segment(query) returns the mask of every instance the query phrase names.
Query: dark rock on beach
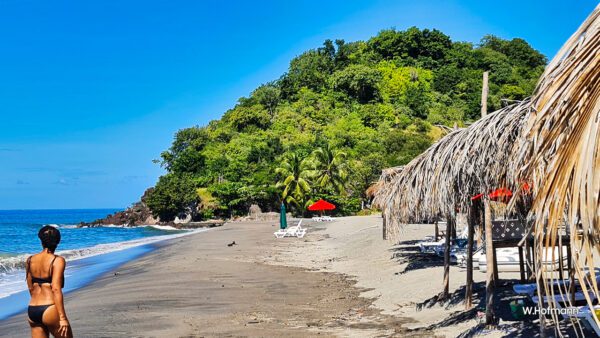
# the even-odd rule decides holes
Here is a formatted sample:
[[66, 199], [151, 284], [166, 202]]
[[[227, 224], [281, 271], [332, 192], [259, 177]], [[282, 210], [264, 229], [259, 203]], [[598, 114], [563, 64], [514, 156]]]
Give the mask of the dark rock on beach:
[[167, 224], [165, 223], [161, 223], [158, 217], [154, 217], [151, 212], [146, 203], [147, 196], [152, 192], [153, 188], [149, 188], [145, 192], [140, 201], [135, 203], [130, 207], [123, 211], [119, 211], [104, 218], [96, 220], [90, 223], [80, 223], [79, 227], [90, 226], [88, 227], [111, 225], [122, 225], [131, 226], [148, 225]]
[[201, 228], [221, 226], [226, 222], [222, 220], [209, 220], [198, 222], [190, 222], [192, 221], [183, 222], [179, 221], [161, 222], [158, 217], [154, 217], [146, 202], [147, 198], [152, 192], [153, 188], [149, 188], [145, 192], [141, 199], [130, 207], [123, 211], [120, 211], [89, 223], [81, 222], [78, 227], [94, 227], [111, 225], [132, 226], [130, 227], [145, 225], [168, 225], [176, 228], [187, 229]]

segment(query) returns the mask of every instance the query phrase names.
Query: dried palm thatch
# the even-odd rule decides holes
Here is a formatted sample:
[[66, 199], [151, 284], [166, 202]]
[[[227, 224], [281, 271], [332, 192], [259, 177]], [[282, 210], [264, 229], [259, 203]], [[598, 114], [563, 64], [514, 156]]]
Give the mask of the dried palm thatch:
[[[548, 66], [538, 85], [532, 99], [504, 108], [485, 117], [463, 130], [451, 132], [399, 171], [390, 182], [388, 192], [380, 196], [378, 202], [388, 210], [385, 214], [387, 225], [393, 236], [399, 234], [403, 224], [453, 214], [456, 208], [467, 208], [472, 195], [505, 186], [520, 195], [521, 182], [529, 182], [533, 189], [533, 203], [530, 214], [535, 218], [534, 231], [538, 253], [536, 267], [539, 281], [546, 281], [542, 263], [544, 248], [561, 241], [559, 228], [566, 223], [571, 233], [571, 245], [574, 249], [575, 271], [586, 295], [589, 288], [599, 297], [594, 270], [594, 254], [600, 254], [600, 78], [600, 5], [568, 41]], [[544, 283], [537, 289], [552, 294], [554, 290]], [[591, 278], [586, 276], [585, 267], [591, 272]]]
[[[566, 43], [547, 67], [537, 87], [532, 100], [533, 109], [528, 119], [526, 131], [520, 145], [520, 158], [523, 164], [515, 175], [515, 179], [525, 179], [533, 183], [533, 201], [531, 213], [535, 216], [535, 236], [539, 252], [561, 240], [559, 229], [566, 224], [571, 232], [571, 245], [574, 249], [575, 272], [587, 297], [588, 288], [600, 297], [594, 273], [594, 251], [600, 254], [600, 210], [599, 206], [600, 184], [600, 4]], [[538, 279], [544, 281], [546, 273], [538, 260]], [[585, 267], [591, 271], [591, 278], [586, 278]], [[553, 292], [544, 282], [544, 290], [549, 293]]]
[[388, 192], [390, 188], [389, 184], [395, 176], [397, 174], [402, 170], [403, 166], [394, 167], [383, 169], [378, 181], [369, 187], [366, 192], [369, 197], [373, 198], [373, 206], [379, 208], [383, 208], [383, 205], [380, 204], [380, 202]]
[[453, 215], [457, 208], [467, 210], [473, 195], [491, 190], [503, 185], [511, 189], [516, 184], [508, 184], [509, 170], [514, 164], [515, 141], [522, 135], [524, 122], [530, 112], [530, 101], [526, 100], [494, 112], [474, 123], [467, 128], [452, 132], [441, 139], [422, 154], [405, 166], [394, 177], [390, 183], [389, 191], [378, 199], [379, 204], [390, 210], [385, 216], [393, 237], [399, 235], [403, 224], [426, 220], [431, 220], [439, 216]]

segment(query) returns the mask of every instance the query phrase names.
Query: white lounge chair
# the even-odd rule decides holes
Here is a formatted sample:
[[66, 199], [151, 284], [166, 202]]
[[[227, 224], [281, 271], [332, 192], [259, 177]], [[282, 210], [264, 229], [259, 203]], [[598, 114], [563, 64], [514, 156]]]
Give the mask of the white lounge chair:
[[[519, 252], [517, 247], [513, 247], [511, 248], [497, 248], [496, 253], [497, 267], [499, 272], [520, 272]], [[543, 263], [548, 271], [558, 272], [561, 266], [559, 255], [559, 248], [553, 248], [555, 249], [546, 249]], [[482, 255], [479, 259], [479, 270], [485, 273], [487, 270], [487, 255]], [[567, 263], [567, 254], [566, 247], [563, 247], [562, 254], [562, 267], [566, 269]]]
[[[562, 294], [554, 294], [553, 298], [555, 303], [556, 304], [572, 302], [570, 293], [564, 293]], [[574, 295], [574, 302], [581, 301], [586, 301], [585, 294], [582, 292], [576, 292]], [[537, 296], [530, 297], [534, 303], [537, 304], [539, 303], [539, 297]], [[549, 296], [544, 296], [544, 304], [549, 304], [551, 297]], [[588, 295], [592, 300], [596, 299], [592, 291], [588, 291]]]
[[306, 233], [307, 229], [301, 227], [302, 220], [300, 220], [300, 221], [296, 226], [292, 226], [288, 227], [285, 229], [279, 229], [278, 231], [274, 232], [274, 234], [276, 238], [292, 237], [303, 238]]
[[422, 253], [436, 253], [438, 248], [442, 248], [442, 251], [445, 244], [445, 239], [442, 239], [434, 243], [433, 241], [429, 242], [425, 241], [426, 242], [420, 242], [419, 244], [419, 248]]
[[321, 217], [316, 216], [312, 217], [312, 220], [316, 222], [322, 222], [323, 220], [323, 218]]
[[333, 221], [336, 219], [329, 216], [323, 216], [321, 217], [322, 221]]
[[[525, 295], [532, 297], [534, 296], [537, 290], [537, 283], [529, 283], [527, 284], [517, 284], [513, 285], [513, 291], [518, 294]], [[570, 279], [564, 279], [562, 280], [553, 280], [552, 284], [554, 288], [555, 287], [563, 287], [568, 289], [570, 284]], [[596, 272], [596, 283], [600, 286], [600, 274], [598, 274], [597, 268], [595, 268]], [[580, 288], [579, 280], [575, 279], [575, 287]], [[591, 272], [587, 271], [586, 274], [589, 278]]]
[[[592, 310], [588, 305], [584, 305], [586, 306], [572, 307], [578, 310], [573, 311], [573, 316], [587, 321], [591, 329], [595, 332], [598, 337], [600, 337], [600, 328], [596, 322], [593, 315], [592, 311], [600, 310], [600, 305], [595, 305]], [[568, 319], [569, 315], [563, 315], [563, 318]], [[567, 311], [566, 314], [571, 313]], [[566, 308], [569, 309], [571, 308]]]

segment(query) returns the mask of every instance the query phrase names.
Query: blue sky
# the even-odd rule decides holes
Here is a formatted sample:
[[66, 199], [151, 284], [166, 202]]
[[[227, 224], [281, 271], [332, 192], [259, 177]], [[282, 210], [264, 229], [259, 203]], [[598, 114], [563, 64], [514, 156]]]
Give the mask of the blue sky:
[[248, 95], [259, 84], [278, 78], [286, 70], [289, 60], [306, 49], [318, 47], [327, 38], [350, 41], [366, 39], [384, 28], [438, 28], [456, 40], [476, 42], [485, 34], [494, 34], [505, 38], [522, 37], [550, 58], [598, 3], [588, 0], [574, 2], [556, 1], [273, 1], [252, 2], [193, 1], [68, 1], [0, 0], [0, 209], [90, 208], [125, 207], [137, 200], [146, 188], [152, 186], [162, 171], [152, 160], [168, 147], [176, 130], [216, 119], [240, 97]]

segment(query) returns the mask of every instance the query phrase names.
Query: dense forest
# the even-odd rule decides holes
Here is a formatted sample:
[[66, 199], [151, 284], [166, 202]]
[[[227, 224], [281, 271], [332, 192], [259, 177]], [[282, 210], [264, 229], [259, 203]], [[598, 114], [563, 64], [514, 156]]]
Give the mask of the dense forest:
[[162, 153], [159, 162], [166, 170], [145, 200], [154, 214], [166, 222], [183, 213], [190, 214], [196, 219], [245, 215], [250, 205], [257, 204], [264, 210], [277, 210], [282, 199], [295, 213], [302, 213], [310, 202], [322, 197], [336, 204], [338, 214], [358, 213], [366, 199], [365, 190], [379, 175], [382, 168], [405, 164], [428, 147], [443, 134], [440, 126], [466, 125], [479, 117], [482, 72], [490, 71], [489, 109], [493, 111], [514, 100], [520, 100], [530, 95], [547, 61], [546, 57], [534, 49], [523, 39], [506, 40], [493, 36], [485, 36], [478, 45], [465, 42], [455, 42], [438, 30], [412, 28], [403, 31], [388, 28], [369, 40], [347, 43], [343, 40], [325, 41], [322, 47], [307, 51], [291, 60], [288, 71], [275, 81], [259, 86], [247, 97], [242, 98], [218, 120], [212, 121], [207, 126], [196, 126], [178, 131], [170, 148]]

